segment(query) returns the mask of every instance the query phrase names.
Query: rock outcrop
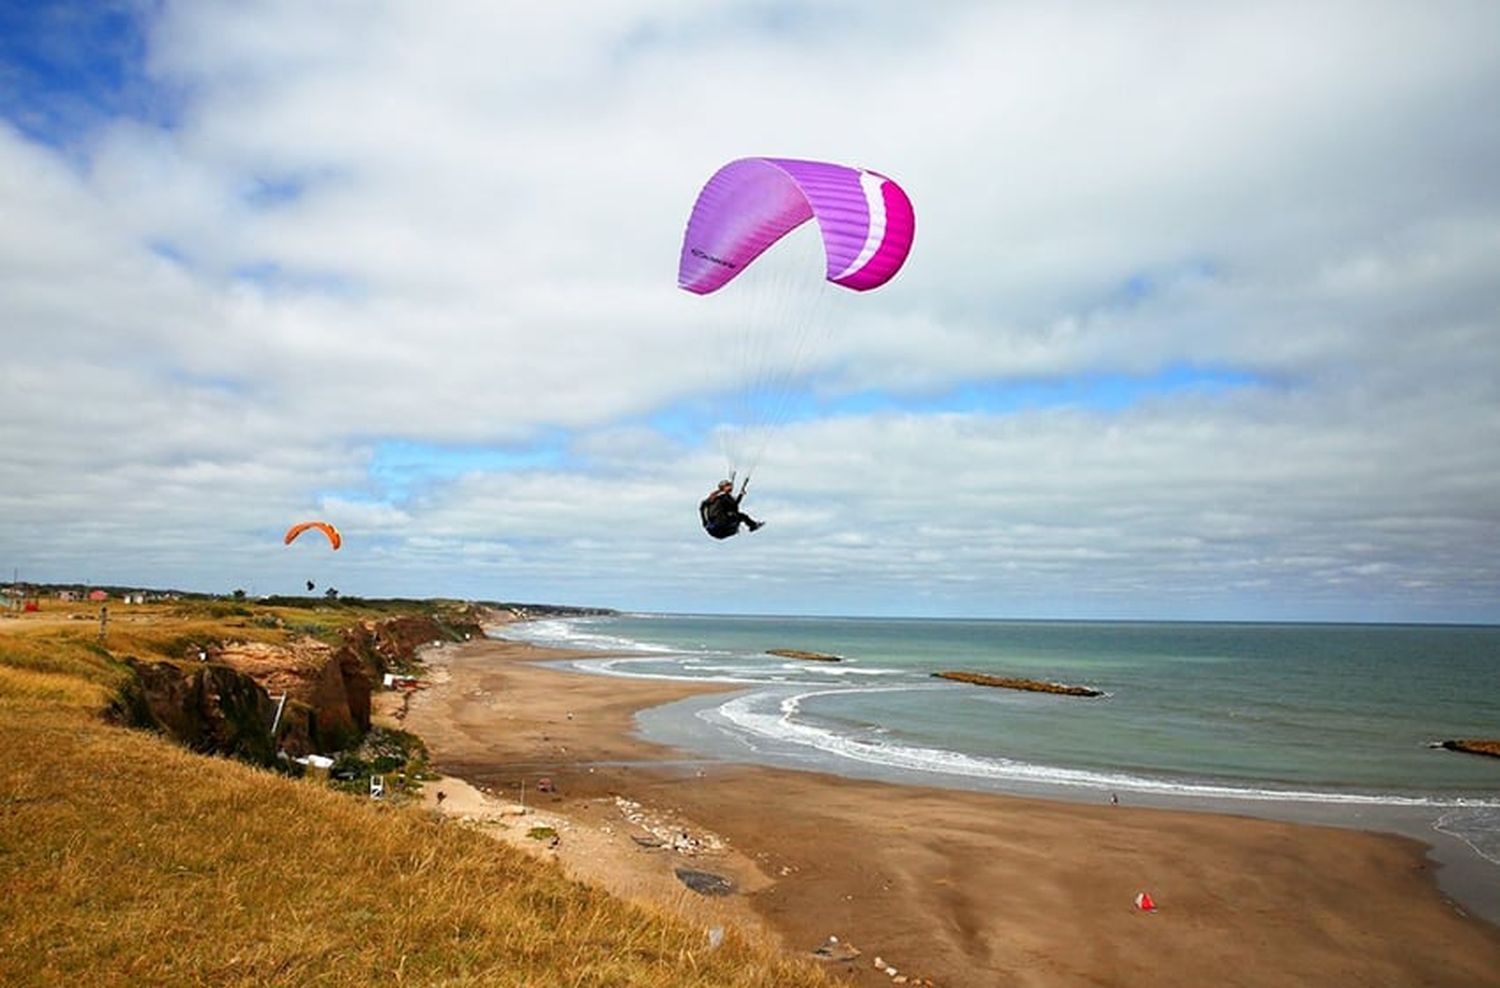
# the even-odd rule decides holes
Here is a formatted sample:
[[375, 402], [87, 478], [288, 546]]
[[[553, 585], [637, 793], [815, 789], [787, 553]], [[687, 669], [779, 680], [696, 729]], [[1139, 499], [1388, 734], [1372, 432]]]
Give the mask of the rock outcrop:
[[444, 622], [425, 615], [404, 615], [380, 621], [362, 621], [342, 631], [343, 646], [365, 662], [377, 680], [388, 672], [408, 672], [413, 670], [418, 650], [423, 646], [439, 641], [457, 641], [484, 636], [478, 615], [466, 613]]
[[233, 641], [192, 647], [181, 662], [126, 660], [136, 677], [115, 708], [114, 718], [131, 724], [161, 730], [195, 750], [238, 757], [260, 764], [270, 764], [279, 750], [293, 756], [342, 750], [356, 743], [370, 728], [372, 692], [385, 672], [413, 670], [420, 647], [438, 641], [453, 641], [483, 634], [475, 616], [446, 622], [426, 615], [403, 615], [379, 621], [365, 620], [342, 630], [337, 646], [306, 636], [283, 643]]
[[977, 673], [955, 671], [933, 672], [933, 677], [984, 686], [1071, 696], [1096, 697], [1104, 695], [1102, 691], [1088, 687], [1062, 684], [1015, 677], [1006, 677]]
[[197, 752], [235, 757], [264, 766], [274, 761], [275, 747], [269, 730], [275, 708], [264, 690], [250, 678], [223, 665], [186, 666], [167, 661], [148, 662], [127, 657], [126, 663], [135, 674], [135, 682], [127, 688], [113, 712], [114, 719], [136, 726], [160, 730]]
[[842, 662], [842, 657], [836, 655], [811, 651], [791, 649], [768, 649], [767, 654], [775, 656], [813, 661], [834, 662]]
[[1437, 746], [1449, 750], [1500, 758], [1500, 740], [1484, 739], [1459, 739], [1440, 742]]
[[346, 642], [337, 648], [307, 636], [281, 645], [253, 642], [231, 642], [208, 649], [209, 662], [223, 664], [249, 677], [274, 699], [288, 698], [278, 733], [278, 743], [293, 755], [343, 749], [369, 729], [371, 701], [374, 677], [357, 651]]

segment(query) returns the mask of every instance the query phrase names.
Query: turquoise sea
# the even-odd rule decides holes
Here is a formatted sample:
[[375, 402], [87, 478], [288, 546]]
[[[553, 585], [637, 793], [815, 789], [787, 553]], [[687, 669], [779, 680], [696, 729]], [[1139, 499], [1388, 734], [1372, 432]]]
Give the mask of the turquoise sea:
[[[1089, 800], [1174, 805], [1400, 831], [1448, 845], [1440, 861], [1463, 865], [1468, 878], [1500, 886], [1500, 760], [1434, 749], [1431, 743], [1447, 738], [1500, 737], [1500, 628], [1455, 626], [1083, 622], [631, 615], [526, 622], [505, 628], [505, 637], [600, 652], [600, 658], [574, 664], [597, 674], [715, 681], [743, 688], [642, 713], [637, 720], [643, 735], [706, 757], [741, 759], [893, 781]], [[932, 678], [938, 670], [960, 670], [1092, 686], [1106, 695], [1088, 699], [970, 686]], [[843, 656], [837, 664], [778, 658], [767, 649], [801, 649]]]

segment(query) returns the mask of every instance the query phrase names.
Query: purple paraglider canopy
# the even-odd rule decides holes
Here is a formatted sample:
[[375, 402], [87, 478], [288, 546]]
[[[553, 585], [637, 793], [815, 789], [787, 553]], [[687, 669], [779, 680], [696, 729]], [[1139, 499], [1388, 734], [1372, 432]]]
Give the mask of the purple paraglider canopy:
[[701, 190], [686, 227], [677, 278], [680, 288], [699, 294], [708, 294], [726, 285], [767, 248], [810, 218], [817, 219], [827, 260], [827, 280], [859, 292], [879, 287], [895, 276], [908, 256], [916, 224], [910, 199], [894, 181], [875, 172], [832, 163], [757, 157], [736, 160], [720, 168]]

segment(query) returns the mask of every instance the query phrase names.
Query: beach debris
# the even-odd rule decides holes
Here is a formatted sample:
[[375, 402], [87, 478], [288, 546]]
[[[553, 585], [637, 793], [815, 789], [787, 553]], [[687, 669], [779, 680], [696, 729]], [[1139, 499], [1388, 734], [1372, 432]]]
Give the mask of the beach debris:
[[628, 822], [640, 828], [665, 847], [685, 856], [722, 852], [726, 847], [725, 842], [716, 835], [705, 831], [694, 834], [672, 819], [670, 815], [648, 810], [637, 802], [618, 796], [615, 800], [617, 808]]
[[721, 946], [724, 940], [725, 929], [722, 925], [710, 928], [707, 932], [709, 949], [714, 950]]
[[677, 878], [692, 891], [707, 896], [724, 896], [732, 894], [735, 890], [734, 882], [728, 878], [708, 872], [685, 868], [678, 868], [673, 871]]
[[649, 835], [645, 836], [633, 835], [630, 837], [636, 844], [649, 849], [661, 849], [665, 847], [664, 842], [655, 836]]
[[1158, 908], [1148, 892], [1142, 891], [1135, 896], [1134, 903], [1137, 909], [1144, 912], [1152, 912]]
[[841, 962], [849, 962], [861, 955], [861, 951], [852, 944], [841, 941], [836, 935], [830, 935], [823, 943], [812, 951], [812, 955], [819, 960], [836, 963]]
[[917, 977], [901, 973], [898, 968], [888, 963], [878, 956], [874, 958], [874, 968], [887, 975], [895, 985], [905, 985], [910, 984], [917, 988], [936, 988], [935, 983], [926, 977]]

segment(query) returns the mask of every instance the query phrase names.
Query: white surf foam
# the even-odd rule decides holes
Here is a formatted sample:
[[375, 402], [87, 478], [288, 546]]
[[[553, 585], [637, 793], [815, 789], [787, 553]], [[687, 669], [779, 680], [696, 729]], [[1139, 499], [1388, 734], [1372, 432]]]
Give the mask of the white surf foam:
[[1285, 801], [1325, 804], [1483, 808], [1500, 808], [1500, 800], [1429, 797], [1246, 787], [1195, 781], [1173, 781], [1120, 773], [1041, 765], [998, 756], [979, 756], [937, 748], [851, 736], [797, 719], [803, 701], [811, 697], [856, 692], [891, 692], [912, 687], [878, 687], [863, 689], [811, 690], [783, 698], [773, 712], [764, 709], [769, 697], [758, 693], [731, 698], [705, 714], [715, 715], [747, 734], [877, 766], [961, 777], [1096, 790], [1258, 801]]
[[1486, 807], [1467, 806], [1446, 812], [1433, 825], [1434, 829], [1460, 839], [1481, 857], [1500, 866], [1500, 814], [1492, 812]]
[[669, 646], [600, 632], [592, 629], [586, 619], [542, 619], [504, 626], [499, 637], [533, 644], [578, 650], [617, 652], [640, 652], [656, 654], [670, 654], [678, 650]]

